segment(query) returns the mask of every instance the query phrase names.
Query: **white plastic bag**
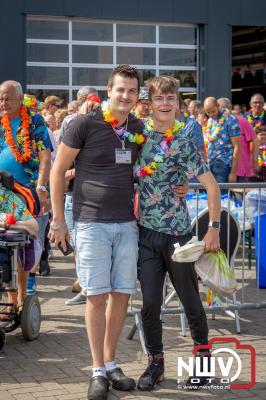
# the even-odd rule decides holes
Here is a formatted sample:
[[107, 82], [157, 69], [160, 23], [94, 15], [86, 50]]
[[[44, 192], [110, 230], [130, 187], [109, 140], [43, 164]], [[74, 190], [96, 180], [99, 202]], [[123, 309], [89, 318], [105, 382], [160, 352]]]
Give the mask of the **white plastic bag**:
[[172, 260], [176, 262], [194, 262], [199, 259], [199, 257], [203, 254], [205, 245], [205, 241], [198, 241], [198, 238], [195, 236], [193, 236], [192, 239], [182, 246], [181, 247], [179, 243], [174, 243], [175, 250], [172, 256]]
[[209, 252], [202, 255], [199, 260], [195, 262], [195, 270], [202, 280], [202, 282], [216, 293], [221, 296], [225, 297], [234, 293], [237, 289], [237, 282], [236, 282], [233, 270], [229, 267], [228, 261], [224, 252], [220, 249], [219, 251], [215, 252]]

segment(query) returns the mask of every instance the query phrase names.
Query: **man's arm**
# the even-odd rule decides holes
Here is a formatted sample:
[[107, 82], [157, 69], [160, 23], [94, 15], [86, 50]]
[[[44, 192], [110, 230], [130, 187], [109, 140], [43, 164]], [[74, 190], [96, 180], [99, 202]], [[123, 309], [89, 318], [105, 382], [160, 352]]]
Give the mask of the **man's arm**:
[[259, 142], [257, 138], [256, 137], [253, 141], [252, 146], [252, 163], [255, 176], [258, 172], [259, 168], [258, 162], [259, 148]]
[[228, 179], [229, 182], [236, 182], [237, 178], [237, 169], [240, 158], [240, 136], [235, 136], [230, 138], [232, 146], [233, 146], [232, 166], [231, 169]]
[[[40, 164], [39, 162], [38, 180], [37, 185], [43, 186], [47, 186], [49, 180], [49, 176], [51, 167], [51, 151], [50, 149], [46, 149], [39, 152], [39, 156]], [[37, 188], [37, 193], [39, 198], [41, 211], [43, 207], [45, 207], [47, 201], [46, 194], [45, 192]]]
[[[197, 177], [207, 191], [208, 198], [209, 220], [212, 221], [220, 221], [220, 213], [221, 207], [220, 194], [220, 190], [218, 185], [215, 179], [210, 171], [205, 173], [198, 176]], [[216, 228], [209, 227], [207, 233], [203, 239], [205, 243], [205, 251], [217, 251], [220, 247], [220, 240], [219, 236], [220, 230]]]
[[58, 151], [57, 156], [51, 171], [50, 180], [50, 186], [53, 217], [49, 234], [50, 241], [55, 243], [56, 246], [60, 241], [63, 248], [66, 249], [65, 240], [70, 241], [68, 230], [65, 223], [64, 212], [64, 198], [65, 176], [66, 172], [70, 167], [72, 165], [80, 150], [80, 149], [70, 147], [61, 142]]

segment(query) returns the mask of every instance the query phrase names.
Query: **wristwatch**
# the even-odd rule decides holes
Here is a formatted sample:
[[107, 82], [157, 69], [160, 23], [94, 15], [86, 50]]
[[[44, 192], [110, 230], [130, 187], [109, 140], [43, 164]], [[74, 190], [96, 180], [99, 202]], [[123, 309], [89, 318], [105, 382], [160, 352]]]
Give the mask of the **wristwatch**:
[[36, 189], [37, 190], [44, 192], [48, 191], [47, 190], [46, 186], [37, 184]]
[[221, 224], [220, 223], [219, 221], [209, 221], [208, 227], [214, 227], [212, 228], [220, 229]]

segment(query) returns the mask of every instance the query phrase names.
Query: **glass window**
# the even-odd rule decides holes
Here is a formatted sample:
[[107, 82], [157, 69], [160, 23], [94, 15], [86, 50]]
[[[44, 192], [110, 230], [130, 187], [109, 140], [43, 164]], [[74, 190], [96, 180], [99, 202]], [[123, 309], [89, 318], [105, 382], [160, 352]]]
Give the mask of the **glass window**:
[[27, 46], [27, 61], [36, 62], [68, 62], [69, 57], [68, 54], [68, 45], [48, 44], [42, 44], [28, 43]]
[[169, 75], [174, 77], [180, 81], [180, 86], [183, 87], [196, 87], [196, 83], [197, 79], [196, 71], [182, 71], [160, 70], [160, 75]]
[[109, 46], [91, 46], [77, 45], [73, 45], [72, 48], [72, 59], [74, 63], [93, 63], [108, 64], [112, 64], [113, 62], [113, 47]]
[[155, 49], [153, 48], [129, 47], [118, 47], [117, 50], [117, 63], [120, 64], [125, 64], [150, 65], [155, 64]]
[[162, 44], [178, 44], [197, 45], [197, 28], [195, 27], [180, 27], [160, 26], [159, 29], [159, 43]]
[[160, 48], [159, 51], [159, 65], [178, 66], [196, 66], [196, 58], [197, 54], [196, 50], [186, 49], [168, 49]]
[[91, 41], [113, 41], [113, 24], [93, 22], [72, 22], [72, 40]]
[[69, 69], [66, 67], [33, 67], [31, 66], [27, 68], [28, 84], [31, 85], [69, 85]]
[[27, 20], [27, 38], [36, 39], [49, 39], [64, 40], [68, 40], [68, 21], [57, 21]]
[[144, 43], [154, 43], [155, 41], [155, 26], [153, 25], [139, 25], [121, 24], [117, 24], [117, 41], [120, 42]]
[[82, 86], [86, 85], [97, 86], [107, 86], [108, 80], [110, 75], [112, 71], [111, 69], [91, 68], [73, 68], [72, 73], [73, 71], [73, 85]]
[[138, 73], [139, 71], [141, 85], [143, 86], [147, 80], [155, 76], [156, 76], [156, 71], [154, 70], [148, 70], [142, 69], [138, 69]]

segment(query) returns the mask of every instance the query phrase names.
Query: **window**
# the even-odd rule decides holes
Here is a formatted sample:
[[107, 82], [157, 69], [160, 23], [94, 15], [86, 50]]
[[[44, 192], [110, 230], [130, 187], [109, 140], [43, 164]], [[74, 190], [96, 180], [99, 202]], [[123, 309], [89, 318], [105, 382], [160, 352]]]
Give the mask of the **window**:
[[87, 20], [79, 18], [44, 17], [28, 16], [27, 23], [27, 91], [37, 93], [61, 93], [69, 101], [75, 98], [77, 90], [83, 85], [90, 85], [96, 88], [102, 97], [106, 97], [107, 81], [112, 70], [116, 65], [124, 63], [138, 67], [142, 84], [149, 78], [163, 74], [169, 74], [180, 80], [180, 91], [191, 92], [197, 92], [198, 88], [198, 26], [192, 25], [144, 23]]

